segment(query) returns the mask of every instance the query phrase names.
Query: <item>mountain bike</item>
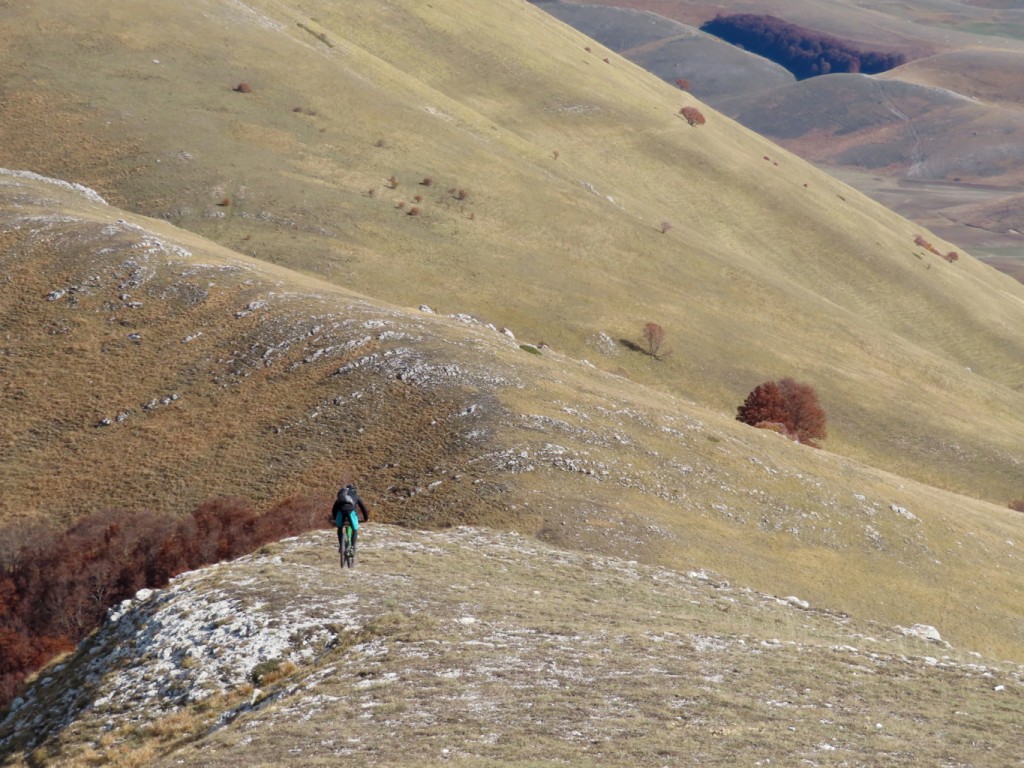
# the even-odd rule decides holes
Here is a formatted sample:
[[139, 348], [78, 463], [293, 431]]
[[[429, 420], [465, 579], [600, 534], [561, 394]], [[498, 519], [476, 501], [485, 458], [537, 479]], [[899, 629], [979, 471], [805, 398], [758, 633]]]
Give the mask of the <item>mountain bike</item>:
[[341, 543], [339, 547], [340, 559], [340, 566], [343, 570], [346, 566], [353, 569], [355, 561], [355, 549], [352, 544], [352, 526], [345, 523], [342, 527]]

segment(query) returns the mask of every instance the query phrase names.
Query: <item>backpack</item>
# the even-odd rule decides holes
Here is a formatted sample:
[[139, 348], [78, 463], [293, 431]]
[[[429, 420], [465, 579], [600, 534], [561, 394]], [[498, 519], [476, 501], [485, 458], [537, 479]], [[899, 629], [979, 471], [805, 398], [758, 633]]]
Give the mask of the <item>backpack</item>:
[[346, 514], [350, 515], [356, 510], [357, 506], [355, 495], [350, 486], [345, 486], [339, 492], [333, 507], [332, 523], [336, 527], [341, 527]]

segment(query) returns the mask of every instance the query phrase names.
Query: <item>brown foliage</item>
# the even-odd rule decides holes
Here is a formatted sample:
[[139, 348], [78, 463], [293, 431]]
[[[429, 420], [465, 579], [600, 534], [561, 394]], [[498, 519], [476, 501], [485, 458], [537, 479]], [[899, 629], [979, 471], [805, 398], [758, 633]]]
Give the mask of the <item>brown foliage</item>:
[[1019, 512], [1024, 512], [1024, 499], [1015, 499], [1010, 501], [1008, 506], [1012, 510]]
[[680, 113], [690, 126], [705, 125], [706, 120], [702, 113], [697, 108], [690, 106], [681, 107]]
[[248, 83], [242, 82], [235, 86], [234, 91], [240, 93], [247, 94], [252, 92], [252, 87]]
[[0, 530], [0, 708], [15, 696], [25, 677], [57, 654], [68, 650], [101, 622], [108, 608], [145, 587], [163, 587], [173, 575], [214, 562], [240, 556], [272, 540], [327, 526], [326, 500], [301, 497], [288, 498], [261, 516], [256, 514], [246, 499], [223, 497], [205, 501], [190, 514], [175, 518], [149, 511], [97, 513], [83, 518], [61, 535], [39, 524], [15, 523]]
[[828, 437], [825, 426], [826, 418], [816, 391], [812, 386], [799, 383], [789, 377], [778, 382], [767, 381], [757, 386], [737, 409], [737, 420], [760, 428], [768, 428], [807, 445], [818, 447], [816, 441]]

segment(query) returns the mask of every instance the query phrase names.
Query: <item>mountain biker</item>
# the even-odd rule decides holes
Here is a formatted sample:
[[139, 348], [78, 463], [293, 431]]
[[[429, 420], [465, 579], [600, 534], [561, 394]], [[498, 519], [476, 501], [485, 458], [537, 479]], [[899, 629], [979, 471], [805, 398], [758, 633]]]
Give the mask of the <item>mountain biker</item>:
[[351, 528], [351, 547], [354, 554], [355, 551], [359, 525], [357, 510], [363, 515], [363, 522], [367, 522], [369, 518], [367, 507], [359, 496], [356, 487], [351, 483], [344, 486], [339, 490], [332, 508], [332, 519], [337, 528], [339, 550], [341, 549], [343, 538], [343, 527], [348, 524]]

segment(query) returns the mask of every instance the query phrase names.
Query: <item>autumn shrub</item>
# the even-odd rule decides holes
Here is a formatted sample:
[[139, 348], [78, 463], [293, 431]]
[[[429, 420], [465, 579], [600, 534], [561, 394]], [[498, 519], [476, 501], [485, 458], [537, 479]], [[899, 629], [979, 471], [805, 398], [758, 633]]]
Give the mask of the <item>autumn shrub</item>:
[[757, 386], [737, 409], [737, 420], [756, 427], [765, 428], [784, 434], [791, 439], [818, 448], [816, 441], [827, 437], [825, 413], [820, 404], [818, 394], [812, 386], [799, 383], [789, 377], [777, 382], [768, 380]]
[[920, 235], [916, 235], [914, 239], [914, 243], [936, 255], [943, 256], [943, 255], [935, 246]]
[[252, 88], [247, 82], [242, 82], [234, 87], [233, 91], [240, 93], [247, 94], [252, 92]]
[[686, 106], [681, 108], [680, 113], [690, 126], [705, 125], [706, 120], [702, 113], [696, 108], [692, 106]]
[[83, 517], [61, 534], [38, 523], [15, 523], [0, 528], [0, 707], [7, 705], [18, 692], [26, 676], [48, 662], [54, 655], [73, 649], [75, 644], [101, 623], [108, 609], [141, 589], [163, 587], [178, 573], [248, 553], [271, 541], [329, 525], [327, 500], [311, 497], [291, 497], [258, 516], [246, 498], [220, 497], [203, 502], [190, 514], [174, 517], [150, 511], [96, 513]]
[[1010, 509], [1019, 512], [1024, 512], [1024, 499], [1015, 499], [1010, 501], [1008, 505]]

